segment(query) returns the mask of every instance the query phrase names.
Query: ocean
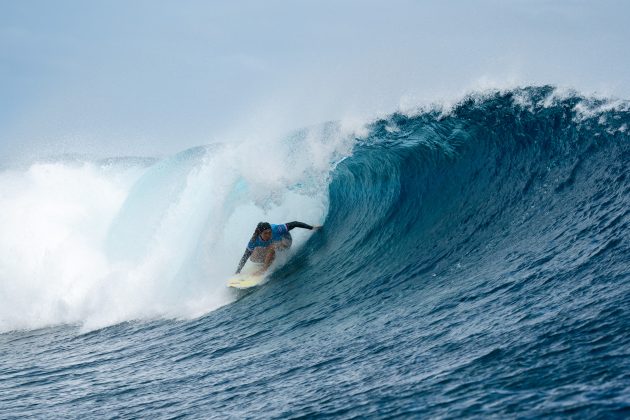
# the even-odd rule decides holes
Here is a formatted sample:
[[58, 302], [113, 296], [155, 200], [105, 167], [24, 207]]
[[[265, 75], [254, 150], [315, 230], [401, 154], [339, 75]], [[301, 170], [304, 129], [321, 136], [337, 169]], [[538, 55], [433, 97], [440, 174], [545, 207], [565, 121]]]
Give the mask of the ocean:
[[[630, 105], [629, 101], [591, 97], [545, 85], [509, 89], [471, 93], [452, 105], [436, 105], [385, 115], [355, 127], [335, 120], [273, 138], [250, 137], [237, 142], [213, 143], [164, 157], [111, 157], [61, 156], [0, 170], [0, 418], [88, 418], [489, 418], [536, 417], [627, 418], [630, 412]], [[225, 287], [257, 222], [283, 223], [295, 220], [324, 226], [318, 233], [295, 228], [292, 252], [279, 259], [265, 285], [240, 293]]]

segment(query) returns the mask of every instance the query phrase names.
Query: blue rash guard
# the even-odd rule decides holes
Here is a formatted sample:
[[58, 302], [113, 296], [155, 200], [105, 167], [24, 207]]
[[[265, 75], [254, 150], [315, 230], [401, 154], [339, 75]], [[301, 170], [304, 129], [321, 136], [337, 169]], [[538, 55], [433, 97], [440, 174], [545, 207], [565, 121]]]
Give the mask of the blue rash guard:
[[254, 240], [250, 240], [246, 248], [250, 251], [254, 251], [255, 248], [260, 247], [266, 247], [272, 244], [272, 243], [281, 241], [283, 236], [288, 235], [289, 231], [286, 224], [282, 224], [278, 225], [271, 224], [272, 236], [270, 240], [264, 242], [258, 235]]

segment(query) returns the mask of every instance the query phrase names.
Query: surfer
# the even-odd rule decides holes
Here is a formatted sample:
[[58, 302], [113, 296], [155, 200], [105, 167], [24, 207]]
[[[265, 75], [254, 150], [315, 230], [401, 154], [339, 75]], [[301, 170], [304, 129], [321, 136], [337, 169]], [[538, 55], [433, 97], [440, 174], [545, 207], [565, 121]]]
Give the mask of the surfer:
[[318, 230], [322, 226], [312, 226], [301, 222], [295, 221], [284, 224], [276, 225], [265, 222], [259, 222], [239, 263], [236, 274], [240, 273], [248, 258], [255, 263], [263, 263], [263, 267], [254, 274], [259, 275], [265, 272], [275, 259], [276, 250], [285, 250], [291, 247], [292, 242], [292, 238], [289, 231], [297, 227], [312, 230]]

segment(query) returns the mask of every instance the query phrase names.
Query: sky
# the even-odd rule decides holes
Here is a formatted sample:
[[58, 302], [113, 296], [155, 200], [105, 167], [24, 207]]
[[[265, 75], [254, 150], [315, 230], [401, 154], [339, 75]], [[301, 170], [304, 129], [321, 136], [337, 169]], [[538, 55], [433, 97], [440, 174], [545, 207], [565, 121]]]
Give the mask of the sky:
[[232, 141], [242, 136], [271, 135], [330, 120], [363, 119], [430, 102], [448, 101], [479, 89], [537, 84], [550, 84], [630, 100], [630, 58], [628, 54], [630, 2], [619, 0], [503, 0], [273, 1], [180, 1], [116, 0], [72, 1], [0, 0], [0, 161], [26, 160], [70, 153], [104, 156], [162, 156], [214, 141]]

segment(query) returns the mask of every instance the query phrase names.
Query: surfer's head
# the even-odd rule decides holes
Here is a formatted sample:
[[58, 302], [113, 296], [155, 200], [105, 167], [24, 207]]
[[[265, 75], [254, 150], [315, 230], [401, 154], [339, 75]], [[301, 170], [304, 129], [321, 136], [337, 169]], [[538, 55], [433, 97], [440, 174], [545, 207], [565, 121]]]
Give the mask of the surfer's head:
[[263, 241], [267, 241], [271, 239], [272, 235], [271, 226], [268, 222], [260, 222], [257, 226], [255, 232], [255, 236], [260, 236], [260, 237]]

